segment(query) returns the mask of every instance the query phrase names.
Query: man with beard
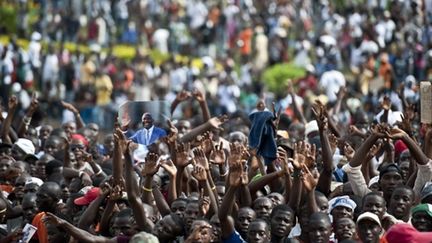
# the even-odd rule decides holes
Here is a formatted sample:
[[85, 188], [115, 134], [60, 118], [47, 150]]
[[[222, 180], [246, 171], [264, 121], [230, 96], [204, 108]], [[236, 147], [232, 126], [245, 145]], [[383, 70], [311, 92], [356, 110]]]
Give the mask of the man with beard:
[[412, 206], [415, 202], [415, 194], [412, 188], [411, 188], [407, 186], [401, 186], [397, 188], [394, 191], [390, 200], [389, 209], [389, 213], [395, 217], [397, 219], [405, 221], [403, 222], [408, 222], [409, 220], [410, 214], [410, 210]]
[[423, 232], [431, 232], [432, 230], [432, 205], [430, 204], [420, 204], [411, 209], [412, 216], [411, 223], [418, 231]]

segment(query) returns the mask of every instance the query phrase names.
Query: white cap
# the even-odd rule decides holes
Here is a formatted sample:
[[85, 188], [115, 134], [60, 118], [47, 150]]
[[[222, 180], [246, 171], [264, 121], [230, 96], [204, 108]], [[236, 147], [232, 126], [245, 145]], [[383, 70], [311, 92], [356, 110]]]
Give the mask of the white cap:
[[29, 178], [25, 181], [25, 185], [31, 184], [35, 184], [40, 187], [43, 183], [44, 182], [40, 179], [35, 177], [31, 177]]
[[379, 179], [379, 176], [374, 176], [376, 177], [371, 178], [368, 185], [368, 188], [370, 188], [373, 184], [378, 183]]
[[14, 144], [18, 146], [24, 153], [29, 154], [34, 154], [35, 152], [35, 148], [32, 142], [28, 139], [23, 138], [19, 138]]
[[377, 215], [373, 213], [369, 212], [365, 212], [363, 213], [359, 216], [357, 220], [357, 224], [359, 224], [360, 221], [367, 219], [372, 221], [376, 223], [381, 227], [381, 223]]
[[332, 210], [337, 207], [340, 206], [348, 208], [350, 208], [353, 212], [356, 207], [357, 206], [355, 202], [347, 196], [340, 196], [334, 198], [329, 201], [329, 211], [328, 211], [330, 214]]
[[319, 131], [318, 125], [316, 120], [314, 120], [310, 121], [310, 122], [306, 124], [305, 129], [305, 135], [308, 136], [308, 134], [313, 133], [311, 132]]

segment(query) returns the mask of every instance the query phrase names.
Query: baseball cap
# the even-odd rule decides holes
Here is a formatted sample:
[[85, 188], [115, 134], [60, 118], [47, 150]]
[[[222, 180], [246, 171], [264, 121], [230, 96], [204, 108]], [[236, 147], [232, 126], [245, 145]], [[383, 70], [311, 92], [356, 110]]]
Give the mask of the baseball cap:
[[357, 206], [355, 202], [347, 196], [340, 196], [334, 198], [329, 201], [329, 205], [330, 205], [328, 213], [329, 212], [330, 214], [332, 210], [337, 207], [340, 206], [348, 208], [350, 208], [353, 212], [356, 207]]
[[20, 138], [13, 144], [19, 147], [25, 154], [34, 154], [35, 152], [35, 148], [32, 142], [28, 139], [22, 138]]
[[77, 198], [74, 200], [74, 204], [79, 206], [83, 206], [88, 205], [97, 198], [100, 194], [100, 188], [98, 187], [93, 187], [84, 194], [84, 196]]
[[421, 201], [422, 201], [427, 198], [427, 197], [432, 196], [432, 183], [427, 183], [423, 189], [421, 190], [420, 197]]
[[389, 163], [391, 164], [388, 164], [382, 167], [379, 174], [379, 178], [383, 178], [383, 175], [389, 172], [396, 172], [400, 174], [401, 175], [402, 175], [401, 171], [398, 165], [393, 163]]
[[425, 204], [420, 204], [411, 209], [411, 213], [412, 215], [418, 212], [426, 212], [431, 218], [432, 216], [432, 204], [423, 203]]
[[25, 185], [34, 184], [35, 184], [40, 187], [43, 183], [44, 182], [40, 179], [36, 177], [32, 177], [28, 178], [25, 182]]
[[376, 177], [371, 178], [369, 182], [368, 187], [369, 188], [376, 183], [380, 182], [379, 181], [380, 176], [379, 178], [379, 176], [374, 176]]
[[432, 232], [420, 232], [415, 229], [411, 224], [404, 223], [400, 223], [392, 226], [387, 232], [381, 240], [380, 242], [383, 243], [403, 243], [407, 242], [414, 243], [420, 243], [431, 242], [432, 236]]
[[310, 121], [310, 122], [306, 124], [305, 129], [305, 134], [307, 137], [310, 133], [319, 131], [319, 129], [318, 124], [316, 120], [314, 120]]
[[136, 234], [130, 239], [129, 243], [159, 243], [159, 241], [157, 237], [152, 234], [144, 232], [141, 232]]
[[376, 223], [380, 226], [381, 226], [381, 223], [377, 215], [373, 213], [369, 212], [365, 212], [360, 215], [359, 216], [357, 219], [357, 224], [363, 220], [367, 220], [365, 219], [372, 221]]

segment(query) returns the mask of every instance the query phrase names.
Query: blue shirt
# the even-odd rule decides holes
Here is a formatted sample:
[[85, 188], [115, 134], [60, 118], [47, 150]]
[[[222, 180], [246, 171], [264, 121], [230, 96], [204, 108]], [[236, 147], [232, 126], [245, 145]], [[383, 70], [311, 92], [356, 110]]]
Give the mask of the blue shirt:
[[235, 231], [226, 239], [222, 239], [222, 242], [225, 243], [246, 243], [246, 242], [237, 231]]

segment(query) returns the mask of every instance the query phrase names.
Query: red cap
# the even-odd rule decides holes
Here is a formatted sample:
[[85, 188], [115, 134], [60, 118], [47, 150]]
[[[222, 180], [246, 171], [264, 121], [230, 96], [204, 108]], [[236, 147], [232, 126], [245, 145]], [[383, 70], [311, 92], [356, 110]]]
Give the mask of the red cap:
[[408, 149], [408, 148], [402, 140], [397, 140], [394, 145], [395, 149], [395, 155], [398, 156], [403, 152]]
[[77, 134], [72, 134], [71, 138], [74, 139], [79, 140], [87, 147], [89, 146], [89, 142], [88, 141], [83, 135], [79, 134], [75, 133]]
[[403, 223], [399, 223], [401, 224], [396, 224], [391, 227], [387, 232], [381, 241], [381, 243], [385, 242], [392, 243], [404, 243], [408, 242], [413, 243], [422, 243], [431, 242], [432, 238], [432, 232], [420, 232], [415, 229], [411, 224]]
[[77, 198], [74, 200], [74, 204], [79, 206], [83, 206], [88, 205], [97, 198], [100, 194], [100, 188], [98, 187], [94, 187], [89, 190], [88, 190], [84, 196]]

